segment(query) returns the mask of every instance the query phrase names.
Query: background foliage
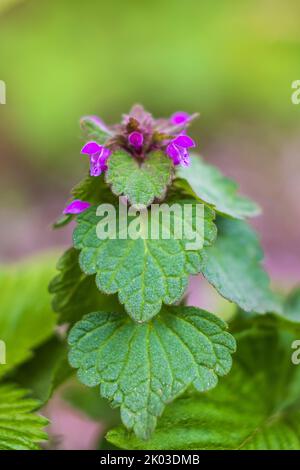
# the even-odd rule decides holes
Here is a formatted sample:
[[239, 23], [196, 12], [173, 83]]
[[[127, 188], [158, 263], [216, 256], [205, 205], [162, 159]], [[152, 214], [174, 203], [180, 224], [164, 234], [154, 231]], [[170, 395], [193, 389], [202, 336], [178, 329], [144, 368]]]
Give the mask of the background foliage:
[[[291, 82], [300, 78], [299, 62], [300, 42], [299, 24], [300, 6], [298, 0], [253, 0], [226, 0], [216, 5], [209, 1], [152, 0], [151, 2], [81, 0], [2, 0], [0, 6], [0, 78], [7, 84], [7, 104], [0, 107], [0, 203], [1, 228], [0, 235], [1, 287], [0, 338], [19, 339], [7, 366], [0, 366], [1, 383], [13, 381], [17, 396], [24, 396], [23, 388], [28, 390], [43, 403], [51, 395], [53, 386], [62, 380], [60, 363], [55, 360], [62, 345], [52, 335], [56, 315], [52, 313], [46, 286], [53, 275], [57, 252], [35, 256], [24, 265], [20, 258], [57, 246], [70, 245], [70, 230], [51, 232], [50, 225], [59, 215], [72, 187], [87, 169], [87, 161], [79, 155], [81, 140], [78, 122], [81, 115], [96, 113], [112, 123], [137, 100], [158, 116], [171, 114], [175, 110], [200, 111], [201, 115], [191, 131], [206, 160], [215, 164], [241, 184], [242, 192], [256, 200], [263, 207], [264, 215], [253, 222], [261, 235], [266, 254], [266, 266], [282, 292], [291, 289], [300, 277], [299, 256], [300, 216], [298, 175], [300, 169], [299, 148], [300, 106], [291, 105]], [[212, 294], [206, 283], [194, 279], [188, 302], [224, 314], [232, 308]], [[34, 362], [35, 357], [49, 358], [47, 373]], [[35, 401], [24, 405], [26, 414], [38, 406]], [[286, 310], [292, 318], [298, 317], [298, 308]], [[3, 265], [10, 261], [18, 262], [12, 268]], [[103, 423], [114, 421], [106, 418], [106, 408], [103, 413]], [[18, 367], [18, 384], [14, 373], [13, 367]], [[79, 408], [87, 408], [78, 400], [74, 400]], [[23, 445], [36, 445], [35, 439]], [[44, 437], [35, 430], [32, 435]], [[33, 380], [28, 382], [28, 369]], [[37, 421], [37, 429], [45, 423]]]

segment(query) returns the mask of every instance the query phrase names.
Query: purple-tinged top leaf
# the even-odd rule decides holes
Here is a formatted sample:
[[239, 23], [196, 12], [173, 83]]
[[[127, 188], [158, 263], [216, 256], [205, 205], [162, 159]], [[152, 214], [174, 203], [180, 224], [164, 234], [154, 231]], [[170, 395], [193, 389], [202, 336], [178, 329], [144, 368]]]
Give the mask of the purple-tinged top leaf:
[[177, 112], [172, 115], [170, 120], [173, 125], [183, 125], [189, 122], [191, 116], [188, 113], [180, 111], [178, 112]]
[[135, 131], [131, 133], [130, 133], [128, 137], [128, 143], [137, 149], [141, 148], [143, 144], [144, 138], [143, 134], [139, 132]]

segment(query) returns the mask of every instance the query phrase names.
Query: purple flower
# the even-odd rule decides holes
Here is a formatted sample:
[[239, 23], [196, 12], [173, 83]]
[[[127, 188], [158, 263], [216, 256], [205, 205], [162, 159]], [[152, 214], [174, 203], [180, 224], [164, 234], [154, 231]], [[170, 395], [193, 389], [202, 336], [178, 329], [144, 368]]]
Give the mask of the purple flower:
[[82, 148], [81, 153], [86, 154], [90, 157], [90, 176], [99, 176], [103, 172], [107, 170], [107, 166], [106, 163], [111, 153], [111, 151], [103, 146], [94, 141], [90, 141]]
[[89, 208], [91, 204], [88, 202], [86, 202], [78, 199], [73, 201], [68, 205], [67, 205], [63, 212], [65, 214], [78, 214], [84, 211]]
[[85, 116], [81, 118], [80, 123], [83, 128], [85, 125], [90, 123], [97, 127], [103, 132], [106, 134], [110, 135], [111, 133], [111, 129], [103, 122], [104, 121], [97, 116], [90, 115], [92, 116]]
[[180, 164], [184, 166], [189, 166], [190, 162], [189, 156], [188, 149], [192, 147], [195, 147], [195, 143], [193, 139], [188, 136], [184, 134], [181, 134], [174, 139], [167, 145], [166, 149], [166, 153], [173, 161], [174, 165], [178, 165]]
[[137, 131], [136, 131], [129, 133], [128, 140], [129, 144], [133, 146], [134, 148], [139, 149], [142, 147], [144, 139], [143, 134]]
[[181, 111], [175, 113], [171, 116], [170, 120], [172, 124], [173, 125], [177, 126], [178, 125], [184, 125], [188, 123], [190, 121], [191, 117], [188, 113]]

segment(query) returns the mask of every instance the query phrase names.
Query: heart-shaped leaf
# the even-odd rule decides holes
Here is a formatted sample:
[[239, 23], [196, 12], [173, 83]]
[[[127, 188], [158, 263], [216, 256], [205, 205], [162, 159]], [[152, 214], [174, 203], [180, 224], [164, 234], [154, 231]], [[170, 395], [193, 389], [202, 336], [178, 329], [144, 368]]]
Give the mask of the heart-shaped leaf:
[[[178, 216], [174, 213], [170, 212], [170, 239], [163, 239], [162, 228], [158, 239], [129, 238], [125, 239], [98, 238], [96, 228], [101, 219], [96, 214], [96, 208], [92, 207], [77, 217], [78, 224], [74, 232], [74, 247], [80, 250], [79, 262], [82, 270], [87, 274], [96, 274], [96, 282], [99, 289], [108, 294], [118, 293], [119, 299], [130, 316], [136, 321], [142, 322], [148, 320], [160, 311], [162, 303], [172, 304], [180, 300], [187, 287], [189, 275], [198, 273], [202, 262], [201, 255], [201, 248], [194, 251], [187, 250], [186, 238], [180, 239], [173, 238], [176, 227], [183, 223], [184, 212], [180, 212]], [[197, 234], [201, 245], [207, 246], [213, 241], [216, 235], [216, 229], [213, 222], [214, 214], [211, 210], [201, 205], [202, 211], [200, 216], [195, 213], [191, 221], [193, 233]], [[185, 204], [189, 204], [194, 210], [198, 205], [193, 201], [179, 201], [176, 205], [184, 211]], [[151, 232], [151, 212], [147, 211], [147, 231]]]
[[255, 216], [260, 213], [260, 208], [253, 202], [249, 199], [238, 194], [238, 187], [235, 182], [223, 176], [218, 169], [204, 162], [200, 156], [195, 155], [191, 157], [191, 165], [188, 167], [179, 167], [177, 174], [179, 178], [175, 182], [177, 187], [184, 190], [189, 196], [193, 196], [210, 205], [220, 214], [227, 215], [234, 218], [243, 219], [247, 217]]

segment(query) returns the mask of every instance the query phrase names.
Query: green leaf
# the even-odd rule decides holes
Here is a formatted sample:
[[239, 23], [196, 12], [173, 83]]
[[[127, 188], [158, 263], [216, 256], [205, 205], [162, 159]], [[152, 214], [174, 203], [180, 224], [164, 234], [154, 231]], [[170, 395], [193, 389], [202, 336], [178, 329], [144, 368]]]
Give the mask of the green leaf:
[[47, 435], [42, 429], [48, 424], [48, 420], [32, 412], [38, 408], [39, 404], [36, 400], [30, 399], [26, 397], [27, 393], [25, 390], [19, 389], [13, 385], [7, 384], [0, 386], [0, 450], [37, 450], [40, 448], [39, 443], [43, 441], [47, 440]]
[[59, 314], [59, 323], [73, 323], [81, 319], [83, 316], [91, 311], [101, 309], [107, 310], [122, 311], [116, 296], [110, 296], [100, 293], [96, 285], [94, 276], [88, 276], [81, 271], [78, 261], [79, 252], [72, 247], [62, 255], [57, 264], [57, 269], [61, 272], [53, 278], [49, 285], [49, 292], [54, 295], [52, 303], [53, 310]]
[[238, 338], [237, 352], [231, 372], [215, 389], [201, 396], [193, 391], [178, 399], [166, 409], [153, 436], [146, 443], [137, 438], [122, 427], [110, 431], [107, 436], [109, 442], [123, 449], [159, 449], [211, 450], [216, 449], [287, 450], [300, 448], [300, 367], [292, 364], [291, 359], [292, 350], [291, 345], [296, 336], [274, 329], [248, 334], [242, 333]]
[[173, 166], [171, 161], [166, 155], [159, 151], [153, 152], [144, 160], [140, 164], [130, 155], [124, 151], [120, 150], [113, 153], [108, 160], [108, 169], [106, 173], [106, 181], [111, 185], [113, 193], [118, 196], [123, 195], [127, 197], [131, 204], [137, 207], [146, 207], [152, 203], [155, 198], [162, 199], [166, 192], [167, 187], [171, 182], [173, 175]]
[[65, 389], [63, 393], [63, 397], [70, 405], [84, 413], [92, 420], [101, 421], [101, 423], [107, 429], [120, 424], [119, 412], [115, 409], [112, 409], [107, 400], [101, 397], [98, 388], [88, 388], [78, 382], [73, 384], [72, 384]]
[[[72, 200], [79, 199], [84, 201], [89, 202], [93, 205], [96, 205], [102, 203], [108, 203], [115, 204], [117, 200], [104, 180], [104, 176], [103, 174], [97, 177], [88, 175], [72, 188], [71, 193], [71, 197], [69, 203]], [[55, 229], [59, 229], [67, 225], [77, 217], [73, 214], [67, 214], [59, 217], [57, 221], [53, 223], [52, 227]]]
[[44, 404], [50, 399], [54, 390], [72, 374], [72, 370], [68, 364], [67, 355], [67, 347], [65, 343], [57, 337], [52, 337], [50, 340], [34, 351], [34, 357], [30, 360], [18, 368], [11, 377], [12, 381], [18, 384], [23, 388], [30, 390], [30, 395]]
[[57, 317], [53, 312], [50, 306], [51, 300], [47, 287], [49, 281], [54, 272], [54, 263], [49, 255], [33, 261], [17, 264], [11, 267], [2, 267], [0, 271], [0, 282], [1, 286], [0, 303], [0, 340], [4, 341], [6, 346], [6, 364], [0, 364], [0, 377], [16, 366], [29, 359], [32, 355], [32, 350], [41, 344], [52, 335], [56, 323]]
[[211, 206], [218, 213], [235, 218], [242, 219], [260, 214], [260, 208], [252, 201], [245, 197], [241, 196], [237, 193], [238, 187], [235, 182], [223, 176], [218, 169], [204, 162], [200, 156], [191, 156], [191, 165], [188, 167], [179, 167], [177, 174], [179, 179], [175, 180], [175, 184], [178, 188], [183, 189], [190, 196], [196, 197], [201, 201]]
[[191, 383], [199, 391], [209, 390], [217, 384], [218, 376], [222, 376], [229, 372], [232, 363], [231, 354], [235, 349], [235, 342], [232, 336], [225, 331], [226, 325], [221, 319], [205, 311], [191, 307], [172, 307], [164, 309], [153, 321], [140, 325], [133, 322], [127, 317], [112, 313], [108, 314], [101, 312], [91, 313], [73, 327], [69, 335], [70, 352], [69, 359], [72, 366], [79, 369], [78, 377], [81, 382], [89, 386], [100, 384], [100, 394], [111, 401], [113, 406], [121, 406], [121, 418], [126, 427], [133, 430], [138, 436], [146, 440], [155, 428], [157, 417], [161, 415], [165, 405], [185, 390]]
[[[148, 320], [160, 311], [162, 303], [172, 304], [180, 300], [187, 287], [189, 275], [200, 271], [201, 259], [201, 250], [193, 251], [186, 249], [186, 239], [162, 239], [162, 231], [159, 239], [130, 238], [126, 239], [99, 239], [95, 229], [101, 218], [96, 215], [96, 208], [92, 207], [78, 216], [78, 226], [74, 229], [74, 247], [81, 250], [79, 261], [82, 270], [87, 274], [96, 274], [96, 282], [99, 289], [107, 294], [118, 293], [120, 303], [124, 305], [127, 312], [136, 321], [142, 322]], [[193, 211], [193, 216], [191, 224], [205, 246], [213, 241], [216, 234], [216, 229], [213, 223], [214, 213], [209, 209], [202, 206], [203, 214], [198, 214], [196, 226], [196, 215]], [[181, 217], [171, 212], [170, 237], [174, 232], [174, 227], [183, 222], [182, 210], [185, 204], [192, 201], [178, 201], [177, 203], [181, 209]], [[151, 214], [149, 210], [146, 217], [147, 223], [145, 230], [151, 231]], [[198, 204], [194, 201], [192, 206], [194, 210]], [[160, 220], [161, 226], [165, 222]]]
[[91, 117], [87, 116], [88, 117], [84, 117], [80, 120], [80, 124], [83, 131], [87, 140], [93, 140], [102, 145], [106, 143], [106, 142], [111, 136], [111, 134], [108, 128], [98, 126], [95, 122]]
[[258, 241], [257, 235], [245, 222], [229, 219], [219, 218], [218, 222], [218, 235], [216, 243], [203, 251], [201, 271], [205, 277], [218, 291], [225, 298], [235, 303], [247, 312], [265, 313], [274, 311], [281, 312], [281, 304], [269, 287], [269, 279], [261, 264], [263, 253]]

